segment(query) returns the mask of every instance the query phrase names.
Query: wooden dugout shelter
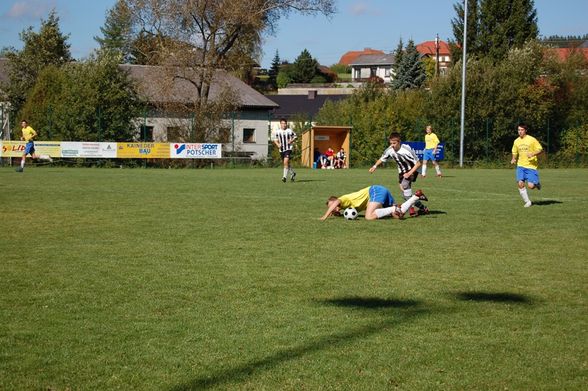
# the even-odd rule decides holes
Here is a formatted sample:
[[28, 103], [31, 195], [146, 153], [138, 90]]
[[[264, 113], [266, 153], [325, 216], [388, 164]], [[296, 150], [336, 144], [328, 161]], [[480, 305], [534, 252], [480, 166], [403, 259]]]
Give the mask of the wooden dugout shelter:
[[346, 160], [347, 167], [350, 167], [351, 139], [351, 126], [314, 126], [302, 134], [301, 162], [303, 166], [309, 167], [313, 167], [315, 148], [322, 154], [330, 147], [337, 153], [342, 147], [346, 153]]

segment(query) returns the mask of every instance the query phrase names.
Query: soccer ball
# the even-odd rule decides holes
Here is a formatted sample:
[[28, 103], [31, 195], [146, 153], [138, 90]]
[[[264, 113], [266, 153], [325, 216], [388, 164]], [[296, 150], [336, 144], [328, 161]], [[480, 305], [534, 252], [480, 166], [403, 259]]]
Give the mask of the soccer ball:
[[350, 208], [346, 208], [343, 213], [344, 218], [348, 220], [354, 220], [358, 217], [358, 213], [356, 209], [352, 207], [348, 207]]

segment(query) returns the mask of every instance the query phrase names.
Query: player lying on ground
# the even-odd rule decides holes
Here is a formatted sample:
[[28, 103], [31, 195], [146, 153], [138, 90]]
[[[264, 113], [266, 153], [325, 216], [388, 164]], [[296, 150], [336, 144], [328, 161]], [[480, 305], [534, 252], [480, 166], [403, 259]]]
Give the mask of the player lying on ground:
[[423, 194], [422, 190], [418, 190], [406, 201], [402, 205], [398, 206], [394, 203], [394, 199], [388, 189], [380, 185], [373, 185], [352, 193], [337, 197], [332, 195], [327, 201], [327, 210], [320, 220], [324, 220], [333, 215], [340, 216], [342, 210], [353, 206], [358, 212], [365, 210], [365, 220], [374, 220], [383, 218], [389, 216], [400, 219], [418, 200], [428, 201], [427, 197]]

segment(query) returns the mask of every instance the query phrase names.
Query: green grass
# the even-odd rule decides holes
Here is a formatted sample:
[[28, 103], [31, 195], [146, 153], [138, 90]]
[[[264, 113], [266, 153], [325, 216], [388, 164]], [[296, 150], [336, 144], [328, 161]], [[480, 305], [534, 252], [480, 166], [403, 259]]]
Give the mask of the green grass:
[[209, 169], [195, 170], [28, 168], [21, 175], [8, 168], [0, 168], [0, 195], [3, 229], [0, 239], [0, 390], [186, 390], [190, 389], [283, 390], [505, 390], [582, 390], [587, 386], [587, 342], [588, 170], [541, 170], [543, 189], [530, 195], [539, 204], [525, 210], [515, 186], [512, 170], [446, 170], [446, 178], [419, 179], [416, 186], [425, 189], [433, 215], [404, 220], [346, 221], [341, 218], [319, 221], [327, 197], [353, 191], [370, 184], [385, 184], [399, 197], [395, 169], [381, 169], [370, 175], [366, 169], [333, 171], [299, 170], [298, 183], [280, 183], [281, 169]]

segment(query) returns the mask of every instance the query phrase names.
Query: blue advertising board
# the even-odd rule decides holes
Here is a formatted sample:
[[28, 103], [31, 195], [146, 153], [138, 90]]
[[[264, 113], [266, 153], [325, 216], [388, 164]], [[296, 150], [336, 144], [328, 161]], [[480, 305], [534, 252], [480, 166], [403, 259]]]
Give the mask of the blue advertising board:
[[[425, 142], [404, 142], [401, 144], [406, 144], [410, 146], [415, 152], [420, 161], [421, 160], [423, 159], [425, 144]], [[445, 143], [440, 143], [437, 147], [437, 151], [435, 155], [436, 160], [443, 160], [444, 158]]]

